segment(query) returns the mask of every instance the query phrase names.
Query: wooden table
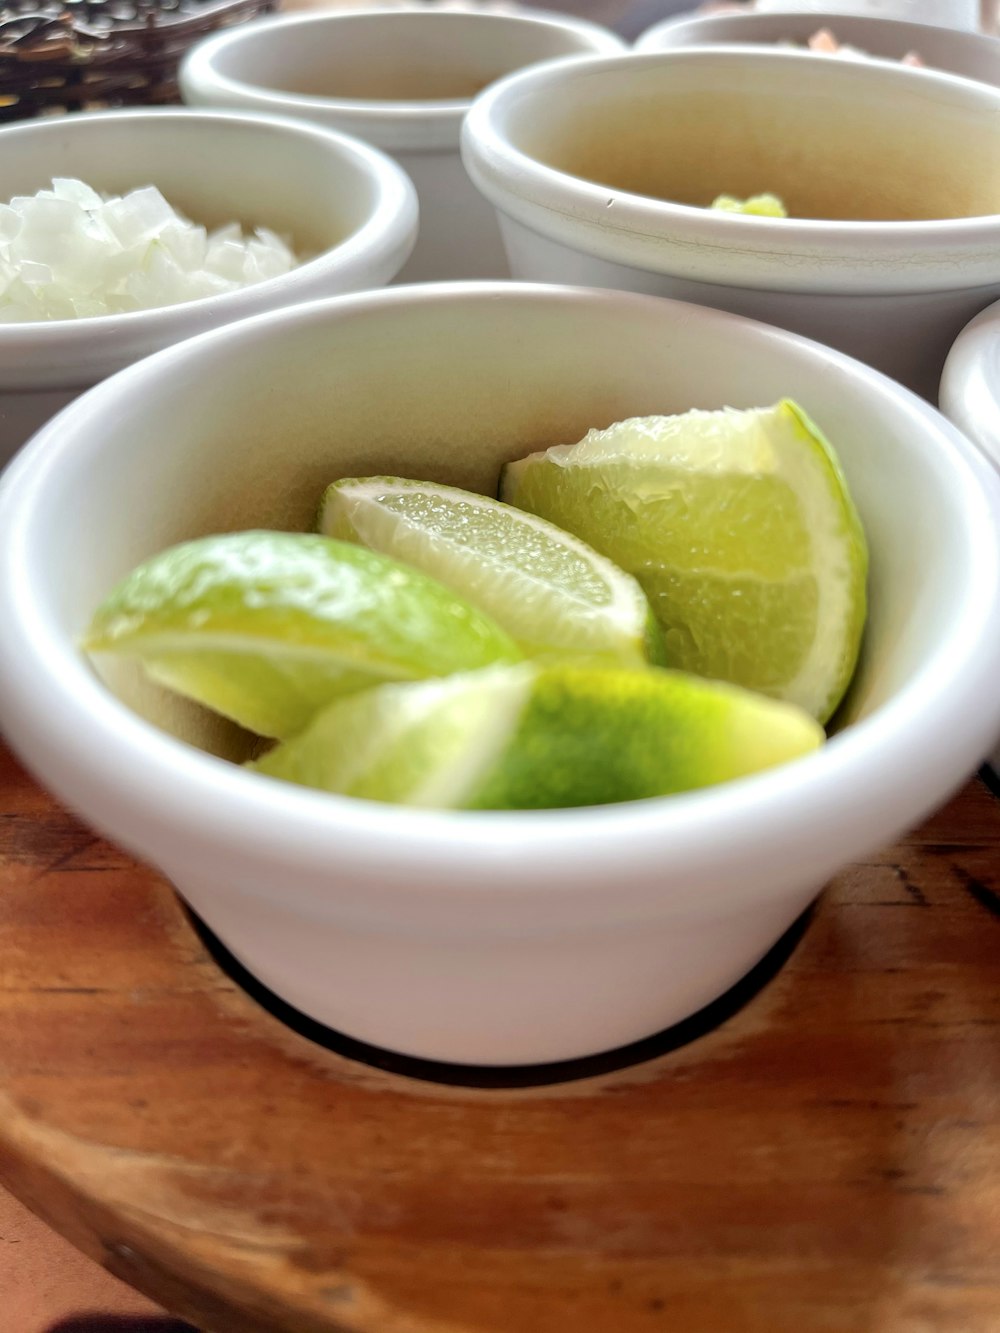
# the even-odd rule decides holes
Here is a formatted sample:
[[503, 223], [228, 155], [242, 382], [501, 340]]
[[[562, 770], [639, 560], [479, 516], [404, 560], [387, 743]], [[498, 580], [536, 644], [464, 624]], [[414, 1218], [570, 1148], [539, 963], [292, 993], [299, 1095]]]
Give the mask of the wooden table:
[[516, 1072], [462, 1087], [462, 1073], [384, 1056], [302, 1025], [294, 1032], [222, 967], [162, 879], [90, 833], [39, 790], [0, 748], [0, 1172], [5, 1184], [84, 1251], [176, 1313], [218, 1333], [996, 1333], [1000, 1326], [1000, 804], [978, 781], [905, 842], [838, 877], [811, 918], [755, 976], [707, 1017], [616, 1057], [546, 1072], [563, 1081], [535, 1087]]

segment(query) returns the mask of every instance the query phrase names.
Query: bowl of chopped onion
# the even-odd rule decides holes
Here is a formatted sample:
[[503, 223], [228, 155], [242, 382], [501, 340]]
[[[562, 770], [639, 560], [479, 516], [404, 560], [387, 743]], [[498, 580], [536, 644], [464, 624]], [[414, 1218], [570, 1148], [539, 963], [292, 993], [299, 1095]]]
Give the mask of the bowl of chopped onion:
[[910, 66], [941, 70], [1000, 86], [1000, 40], [979, 33], [922, 23], [858, 14], [846, 14], [830, 10], [804, 13], [725, 12], [684, 15], [660, 22], [643, 32], [634, 45], [637, 52], [672, 50], [695, 46], [737, 43], [758, 46], [776, 45], [854, 60], [871, 58], [904, 62]]
[[414, 189], [402, 169], [375, 149], [325, 128], [275, 117], [170, 109], [105, 112], [11, 125], [0, 134], [0, 466], [40, 424], [80, 392], [141, 357], [214, 326], [304, 300], [385, 285], [403, 265], [416, 237], [417, 209]]

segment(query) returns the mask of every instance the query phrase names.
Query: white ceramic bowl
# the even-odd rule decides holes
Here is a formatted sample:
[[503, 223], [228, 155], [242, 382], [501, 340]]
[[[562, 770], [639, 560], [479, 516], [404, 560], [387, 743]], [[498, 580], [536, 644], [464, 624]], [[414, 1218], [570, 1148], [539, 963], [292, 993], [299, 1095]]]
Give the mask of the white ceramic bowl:
[[0, 129], [0, 188], [3, 200], [50, 187], [53, 176], [78, 177], [101, 192], [115, 194], [154, 183], [172, 205], [208, 227], [239, 220], [246, 228], [262, 224], [289, 238], [310, 259], [287, 274], [232, 293], [154, 310], [74, 320], [0, 325], [0, 468], [39, 425], [83, 390], [141, 357], [191, 335], [243, 317], [309, 299], [383, 285], [397, 274], [414, 244], [418, 217], [413, 187], [396, 164], [368, 146], [322, 128], [276, 117], [169, 109], [97, 113], [12, 125]]
[[[465, 123], [462, 148], [468, 173], [498, 212], [514, 278], [613, 287], [678, 297], [746, 314], [808, 335], [847, 351], [932, 397], [948, 349], [962, 325], [1000, 293], [1000, 90], [949, 75], [876, 62], [821, 61], [803, 52], [719, 46], [553, 64], [510, 76], [478, 98]], [[794, 217], [784, 220], [723, 214], [705, 207], [718, 193], [751, 194], [765, 190], [783, 194]], [[946, 210], [970, 215], [939, 219]]]
[[909, 51], [918, 53], [927, 67], [1000, 86], [1000, 40], [974, 32], [920, 23], [819, 9], [809, 13], [729, 13], [688, 15], [658, 23], [637, 38], [635, 52], [661, 51], [704, 45], [727, 44], [771, 45], [789, 41], [803, 46], [820, 27], [830, 28], [838, 40], [882, 59], [901, 60]]
[[[930, 406], [865, 367], [797, 337], [711, 310], [622, 293], [511, 284], [404, 287], [290, 309], [209, 334], [134, 366], [68, 407], [15, 461], [0, 487], [0, 713], [10, 741], [41, 779], [96, 827], [159, 868], [252, 973], [298, 1009], [356, 1037], [413, 1055], [463, 1062], [504, 1064], [557, 1060], [615, 1047], [682, 1019], [727, 989], [763, 955], [841, 866], [890, 842], [945, 798], [979, 763], [984, 719], [1000, 725], [1000, 483], [970, 444]], [[820, 753], [751, 779], [672, 798], [574, 811], [469, 813], [414, 811], [315, 793], [248, 773], [177, 738], [186, 736], [225, 753], [223, 735], [120, 675], [111, 693], [74, 646], [96, 603], [134, 563], [181, 538], [254, 525], [307, 529], [324, 486], [337, 476], [385, 473], [426, 477], [493, 492], [500, 463], [632, 414], [769, 403], [792, 393], [836, 441], [871, 541], [871, 616], [859, 674], [838, 733]]]
[[[978, 315], [959, 336], [947, 359], [942, 377], [939, 400], [941, 409], [982, 451], [1000, 472], [1000, 302]], [[989, 760], [995, 775], [1000, 780], [1000, 735]]]
[[476, 93], [498, 77], [542, 60], [623, 51], [624, 43], [606, 28], [560, 14], [416, 8], [404, 6], [277, 16], [224, 30], [194, 47], [181, 64], [180, 87], [187, 104], [292, 114], [357, 136], [392, 155], [414, 180], [420, 201], [421, 225], [417, 247], [400, 277], [401, 282], [509, 276], [495, 217], [466, 179], [459, 156], [460, 125]]
[[981, 0], [831, 0], [753, 0], [755, 9], [766, 14], [808, 11], [817, 12], [828, 8], [846, 14], [884, 17], [890, 20], [909, 21], [972, 31], [979, 31], [981, 12]]
[[941, 410], [974, 441], [996, 468], [1000, 470], [1000, 303], [996, 303], [981, 313], [961, 332], [947, 358], [941, 381], [939, 400]]

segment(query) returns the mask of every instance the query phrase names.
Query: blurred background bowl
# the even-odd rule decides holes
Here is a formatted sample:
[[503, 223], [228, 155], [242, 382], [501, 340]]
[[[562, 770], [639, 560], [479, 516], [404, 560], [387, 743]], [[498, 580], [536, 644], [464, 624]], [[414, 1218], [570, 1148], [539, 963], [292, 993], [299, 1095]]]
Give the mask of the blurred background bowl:
[[981, 450], [996, 468], [1000, 470], [1000, 303], [996, 303], [981, 313], [960, 333], [946, 361], [940, 388], [940, 405], [942, 410]]
[[910, 21], [973, 31], [979, 30], [984, 8], [988, 7], [979, 0], [831, 0], [754, 0], [753, 7], [761, 13], [816, 12], [827, 8], [842, 13], [887, 17], [894, 20]]
[[459, 156], [461, 122], [478, 91], [503, 75], [541, 61], [622, 51], [625, 43], [601, 26], [560, 14], [519, 9], [507, 14], [488, 9], [401, 6], [338, 10], [267, 18], [214, 36], [192, 49], [181, 66], [180, 81], [184, 101], [192, 106], [227, 107], [297, 116], [357, 136], [393, 156], [415, 182], [421, 209], [420, 237], [400, 282], [509, 276], [495, 214], [466, 179]]
[[[497, 209], [515, 279], [583, 283], [677, 297], [746, 314], [817, 338], [866, 361], [929, 397], [935, 394], [945, 356], [961, 327], [1000, 294], [1000, 91], [983, 83], [888, 63], [821, 60], [806, 52], [719, 45], [549, 65], [508, 77], [477, 98], [463, 128], [463, 155], [470, 177]], [[767, 191], [784, 197], [791, 218], [740, 217], [707, 208], [719, 193], [745, 196]]]
[[658, 23], [639, 36], [634, 48], [636, 52], [674, 50], [694, 46], [726, 44], [772, 45], [791, 42], [802, 48], [819, 29], [828, 28], [838, 41], [879, 58], [898, 61], [915, 52], [928, 67], [1000, 86], [1000, 40], [986, 35], [939, 26], [823, 10], [813, 13], [748, 13], [690, 14]]
[[[1000, 302], [980, 314], [960, 334], [946, 361], [941, 383], [940, 396], [941, 410], [976, 444], [995, 468], [1000, 472]], [[1000, 735], [989, 760], [996, 779], [1000, 781]], [[996, 633], [1000, 638], [1000, 625], [996, 625]]]

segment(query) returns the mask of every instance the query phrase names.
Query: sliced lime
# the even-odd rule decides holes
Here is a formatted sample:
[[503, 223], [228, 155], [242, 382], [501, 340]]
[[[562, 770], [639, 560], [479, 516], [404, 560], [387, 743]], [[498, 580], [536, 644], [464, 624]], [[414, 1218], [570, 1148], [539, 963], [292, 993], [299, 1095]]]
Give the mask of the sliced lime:
[[502, 498], [571, 531], [639, 579], [663, 628], [668, 665], [702, 676], [729, 681], [799, 705], [823, 722], [832, 714], [853, 675], [865, 620], [867, 553], [863, 530], [833, 450], [807, 416], [790, 401], [769, 408], [747, 411], [694, 411], [680, 416], [631, 419], [589, 435], [575, 446], [557, 446], [506, 467], [502, 481]]
[[356, 542], [410, 564], [446, 584], [491, 615], [530, 656], [582, 656], [598, 662], [640, 666], [663, 657], [660, 631], [638, 582], [575, 537], [539, 517], [483, 496], [442, 485], [396, 478], [379, 477], [338, 481], [327, 490], [321, 511], [319, 529], [332, 537]]
[[529, 809], [604, 804], [669, 794], [727, 781], [794, 759], [823, 743], [823, 730], [801, 710], [732, 687], [657, 668], [642, 671], [525, 663], [413, 684], [381, 686], [327, 707], [302, 733], [251, 765], [256, 771], [302, 785], [351, 796], [415, 806], [460, 809]]
[[319, 708], [336, 698], [386, 680], [411, 680], [521, 660], [517, 646], [488, 616], [433, 579], [375, 552], [320, 536], [252, 531], [198, 539], [158, 554], [134, 570], [97, 609], [82, 646], [90, 653], [113, 652], [138, 656], [152, 678], [267, 737], [285, 737], [302, 728]]

